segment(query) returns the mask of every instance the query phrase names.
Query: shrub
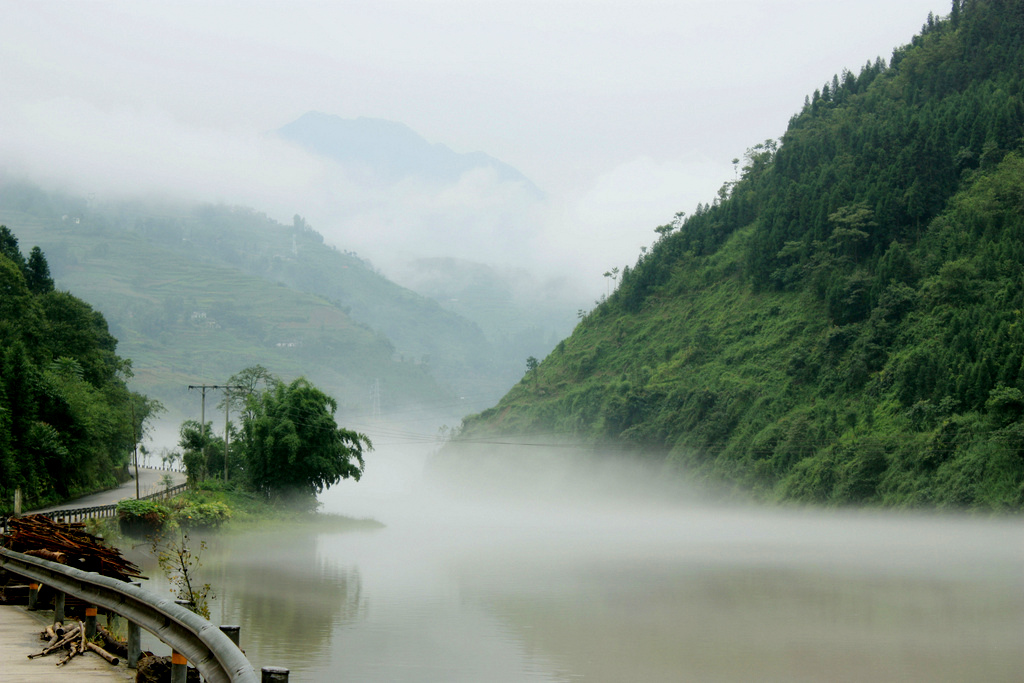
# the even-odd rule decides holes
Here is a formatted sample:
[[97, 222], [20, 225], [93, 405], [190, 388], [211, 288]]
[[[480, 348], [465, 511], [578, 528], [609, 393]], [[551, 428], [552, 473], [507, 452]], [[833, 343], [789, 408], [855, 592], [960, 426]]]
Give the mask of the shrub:
[[224, 502], [211, 502], [209, 503], [189, 503], [178, 512], [177, 521], [182, 528], [189, 529], [214, 529], [218, 528], [231, 517], [231, 510]]
[[127, 536], [142, 537], [154, 534], [161, 530], [171, 515], [170, 509], [159, 503], [149, 500], [143, 500], [128, 499], [119, 502], [116, 507], [120, 531]]

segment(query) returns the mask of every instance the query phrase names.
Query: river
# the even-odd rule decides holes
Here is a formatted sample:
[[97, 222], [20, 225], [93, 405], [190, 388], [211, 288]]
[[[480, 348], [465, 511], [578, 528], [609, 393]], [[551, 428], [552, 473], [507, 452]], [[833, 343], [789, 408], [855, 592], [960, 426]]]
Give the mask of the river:
[[629, 469], [554, 467], [550, 473], [534, 459], [475, 469], [478, 476], [426, 477], [427, 454], [414, 448], [383, 447], [372, 455], [363, 482], [346, 482], [323, 494], [324, 511], [380, 520], [385, 529], [353, 532], [294, 532], [214, 538], [203, 559], [204, 579], [214, 585], [213, 622], [242, 625], [242, 645], [255, 665], [289, 667], [293, 681], [423, 683], [829, 681], [1021, 681], [1024, 673], [1024, 526], [1019, 518], [857, 511], [791, 510], [709, 503]]

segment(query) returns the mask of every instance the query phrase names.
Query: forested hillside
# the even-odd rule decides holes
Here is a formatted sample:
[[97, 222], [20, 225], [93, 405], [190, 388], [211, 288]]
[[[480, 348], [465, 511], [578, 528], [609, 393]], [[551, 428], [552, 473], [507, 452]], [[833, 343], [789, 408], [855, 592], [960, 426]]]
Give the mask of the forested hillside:
[[488, 340], [475, 324], [388, 280], [358, 255], [325, 245], [322, 236], [298, 216], [285, 226], [252, 209], [143, 200], [100, 203], [18, 182], [0, 183], [0, 219], [24, 240], [43, 246], [59, 286], [71, 289], [103, 311], [122, 347], [135, 363], [134, 386], [166, 403], [176, 414], [193, 415], [197, 400], [185, 389], [190, 383], [219, 383], [243, 368], [258, 363], [289, 379], [303, 374], [318, 382], [345, 405], [367, 414], [377, 406], [384, 412], [414, 403], [457, 412], [463, 395], [478, 406], [494, 401], [515, 380], [493, 355]]
[[810, 95], [781, 138], [752, 146], [735, 181], [726, 183], [712, 202], [657, 229], [657, 242], [624, 270], [616, 291], [582, 319], [574, 332], [495, 407], [463, 422], [463, 441], [485, 434], [542, 434], [635, 452], [679, 466], [696, 479], [754, 492], [757, 497], [838, 504], [859, 503], [1019, 508], [1024, 504], [1024, 72], [1024, 0], [955, 0], [949, 17], [931, 17], [911, 43], [855, 72], [839, 73]]
[[16, 237], [6, 227], [0, 226], [0, 513], [11, 508], [15, 488], [22, 487], [26, 510], [115, 484], [117, 475], [127, 475], [125, 467], [145, 420], [157, 406], [146, 397], [129, 391], [125, 382], [131, 375], [131, 363], [115, 355], [117, 341], [109, 334], [104, 317], [72, 294], [55, 290], [44, 253], [36, 246], [25, 259]]

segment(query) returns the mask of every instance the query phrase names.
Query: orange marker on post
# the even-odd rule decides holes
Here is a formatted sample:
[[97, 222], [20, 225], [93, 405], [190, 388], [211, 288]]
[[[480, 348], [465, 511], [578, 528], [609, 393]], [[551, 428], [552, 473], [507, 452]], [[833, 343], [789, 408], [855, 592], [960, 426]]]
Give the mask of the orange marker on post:
[[93, 606], [85, 607], [85, 615], [86, 637], [90, 639], [94, 638], [96, 634], [96, 626], [97, 608]]
[[187, 669], [187, 660], [185, 656], [177, 652], [172, 650], [171, 661], [171, 683], [186, 683]]
[[38, 595], [41, 585], [38, 583], [29, 583], [28, 606], [28, 610], [35, 610], [37, 607]]

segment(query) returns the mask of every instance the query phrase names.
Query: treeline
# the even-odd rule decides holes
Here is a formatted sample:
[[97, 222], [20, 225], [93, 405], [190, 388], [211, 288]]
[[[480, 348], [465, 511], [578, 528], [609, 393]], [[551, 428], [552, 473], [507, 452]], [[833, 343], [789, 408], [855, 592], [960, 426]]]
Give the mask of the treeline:
[[929, 17], [920, 34], [885, 61], [868, 62], [859, 74], [838, 74], [808, 98], [779, 141], [769, 140], [748, 150], [740, 179], [725, 184], [712, 202], [657, 229], [657, 243], [623, 274], [617, 291], [583, 319], [574, 334], [494, 410], [466, 421], [464, 434], [495, 429], [573, 434], [598, 444], [666, 457], [698, 477], [756, 492], [763, 497], [837, 503], [1019, 507], [1024, 504], [1024, 203], [1024, 48], [1024, 3], [1020, 0], [957, 0], [947, 18]]
[[239, 424], [226, 423], [224, 436], [215, 436], [213, 424], [187, 420], [180, 426], [180, 451], [169, 455], [171, 460], [180, 458], [192, 483], [206, 482], [206, 487], [226, 487], [258, 493], [265, 498], [312, 509], [319, 505], [315, 496], [343, 479], [360, 479], [364, 468], [364, 454], [372, 449], [372, 443], [366, 435], [339, 426], [336, 421], [337, 401], [302, 377], [287, 383], [258, 364], [234, 374], [227, 383], [228, 388], [219, 408], [233, 408], [239, 416]]
[[0, 512], [13, 508], [14, 490], [21, 487], [26, 508], [39, 507], [114, 484], [125, 477], [129, 457], [147, 419], [160, 405], [128, 390], [125, 382], [131, 375], [131, 363], [115, 355], [117, 341], [110, 335], [102, 315], [69, 293], [55, 290], [46, 259], [38, 247], [33, 248], [26, 259], [20, 251], [17, 238], [5, 227], [0, 225]]
[[940, 21], [932, 17], [911, 44], [895, 50], [888, 66], [880, 59], [866, 64], [857, 77], [847, 70], [810, 95], [779, 142], [770, 140], [748, 149], [741, 180], [725, 184], [712, 204], [699, 206], [692, 216], [659, 229], [664, 239], [623, 276], [619, 294], [626, 308], [635, 311], [681, 257], [713, 254], [735, 231], [756, 221], [758, 226], [745, 248], [744, 273], [756, 288], [795, 289], [817, 274], [816, 286], [828, 293], [834, 308], [864, 274], [877, 274], [891, 245], [916, 242], [930, 220], [943, 210], [950, 196], [972, 181], [975, 170], [993, 168], [1008, 151], [1019, 148], [1024, 127], [1024, 11], [1019, 0], [956, 0], [952, 17]]

